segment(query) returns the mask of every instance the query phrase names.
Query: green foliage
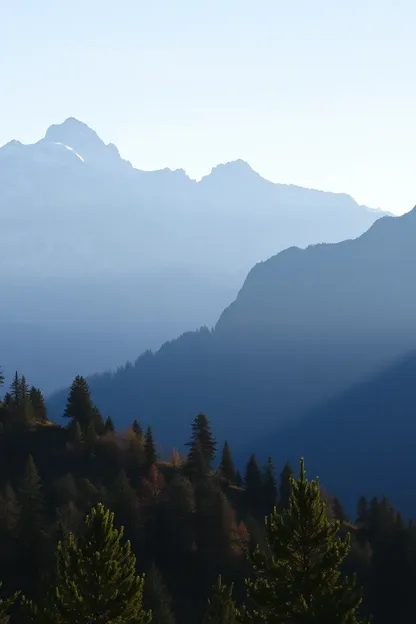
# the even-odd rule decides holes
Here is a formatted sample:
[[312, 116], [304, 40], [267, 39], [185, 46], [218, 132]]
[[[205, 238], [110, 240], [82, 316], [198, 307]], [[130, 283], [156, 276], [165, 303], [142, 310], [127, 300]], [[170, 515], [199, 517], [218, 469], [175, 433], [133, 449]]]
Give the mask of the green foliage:
[[211, 597], [208, 601], [208, 607], [203, 618], [202, 624], [237, 624], [235, 603], [233, 599], [233, 584], [229, 587], [223, 584], [221, 576], [220, 574], [213, 589], [213, 593]]
[[30, 388], [29, 395], [30, 401], [33, 409], [35, 420], [38, 422], [43, 423], [47, 421], [47, 411], [43, 395], [40, 389], [33, 386]]
[[[8, 613], [10, 609], [16, 602], [19, 596], [20, 592], [15, 592], [9, 599], [4, 599], [0, 598], [0, 624], [8, 624], [10, 619]], [[0, 590], [2, 586], [2, 584], [0, 581]]]
[[270, 517], [266, 519], [266, 549], [256, 547], [250, 555], [255, 577], [246, 581], [247, 601], [240, 615], [240, 622], [265, 623], [272, 624], [276, 623], [341, 624], [353, 624], [359, 621], [357, 613], [361, 602], [361, 597], [355, 586], [355, 580], [341, 579], [340, 567], [350, 549], [349, 533], [343, 540], [339, 536], [339, 522], [329, 520], [326, 511], [326, 505], [321, 499], [320, 489], [317, 480], [307, 482], [303, 460], [301, 460], [299, 480], [291, 479], [291, 494], [288, 508], [279, 513], [276, 508]]
[[151, 623], [151, 614], [143, 609], [143, 597], [144, 577], [137, 575], [135, 568], [136, 560], [131, 551], [130, 542], [122, 543], [123, 529], [117, 530], [114, 526], [114, 515], [101, 504], [97, 504], [86, 518], [84, 531], [77, 543], [72, 533], [58, 545], [57, 554], [56, 585], [55, 590], [46, 597], [46, 604], [43, 612], [48, 614], [52, 621], [57, 624], [128, 624], [132, 622], [143, 624]]
[[10, 387], [9, 393], [6, 396], [5, 404], [6, 404], [10, 424], [14, 425], [25, 426], [30, 425], [35, 419], [34, 410], [30, 398], [30, 391], [25, 376], [19, 377], [18, 373], [16, 372]]
[[104, 434], [114, 433], [115, 431], [115, 427], [111, 417], [107, 417], [107, 418], [104, 424]]
[[88, 428], [92, 428], [96, 431], [96, 426], [99, 422], [101, 417], [92, 402], [88, 384], [85, 378], [81, 376], [77, 376], [72, 383], [63, 417], [69, 418], [79, 423], [83, 435], [86, 435]]
[[192, 427], [192, 432], [191, 441], [186, 444], [191, 448], [188, 455], [188, 467], [191, 472], [204, 475], [210, 471], [212, 462], [215, 458], [216, 450], [216, 446], [214, 438], [212, 434], [208, 418], [203, 414], [199, 414], [194, 420]]
[[337, 520], [341, 523], [345, 522], [347, 520], [347, 516], [345, 512], [341, 502], [338, 497], [334, 496], [332, 500], [332, 508], [335, 520]]
[[227, 441], [225, 441], [222, 452], [221, 461], [219, 468], [220, 474], [226, 478], [230, 483], [235, 483], [236, 477], [236, 472], [234, 464], [232, 458], [231, 452]]
[[293, 469], [287, 461], [280, 475], [279, 496], [279, 510], [283, 510], [288, 508], [291, 494], [291, 486], [293, 475]]

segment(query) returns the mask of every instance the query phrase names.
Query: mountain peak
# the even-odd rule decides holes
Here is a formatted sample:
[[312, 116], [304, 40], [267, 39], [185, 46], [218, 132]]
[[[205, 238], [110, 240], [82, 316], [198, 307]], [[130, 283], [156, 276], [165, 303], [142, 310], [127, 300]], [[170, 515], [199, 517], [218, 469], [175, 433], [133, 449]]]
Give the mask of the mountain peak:
[[250, 165], [245, 161], [241, 159], [236, 160], [216, 165], [218, 166], [213, 167], [210, 173], [202, 178], [202, 180], [217, 180], [221, 181], [224, 179], [239, 181], [246, 180], [254, 177], [258, 178], [262, 177], [258, 173], [254, 171]]
[[78, 151], [82, 151], [82, 148], [95, 149], [105, 147], [104, 143], [99, 137], [95, 131], [91, 129], [88, 125], [72, 117], [70, 117], [60, 124], [55, 124], [49, 127], [45, 135], [45, 140], [55, 142], [62, 143]]

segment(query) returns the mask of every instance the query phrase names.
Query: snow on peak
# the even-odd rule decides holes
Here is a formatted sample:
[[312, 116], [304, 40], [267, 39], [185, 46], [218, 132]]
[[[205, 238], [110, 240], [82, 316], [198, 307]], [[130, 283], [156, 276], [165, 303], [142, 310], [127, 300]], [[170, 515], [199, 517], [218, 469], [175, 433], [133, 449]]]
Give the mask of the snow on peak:
[[60, 142], [53, 142], [57, 145], [58, 145], [62, 146], [74, 154], [80, 161], [85, 162], [83, 157], [79, 154], [71, 147]]

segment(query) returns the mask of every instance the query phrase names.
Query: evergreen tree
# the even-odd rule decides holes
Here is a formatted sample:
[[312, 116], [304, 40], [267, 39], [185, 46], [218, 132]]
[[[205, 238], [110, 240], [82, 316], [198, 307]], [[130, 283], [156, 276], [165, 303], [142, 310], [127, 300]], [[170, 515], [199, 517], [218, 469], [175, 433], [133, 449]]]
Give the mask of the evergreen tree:
[[45, 423], [47, 420], [47, 411], [43, 395], [40, 389], [32, 386], [29, 392], [29, 398], [33, 409], [34, 417], [37, 422]]
[[301, 460], [299, 480], [291, 480], [291, 494], [288, 508], [279, 513], [276, 508], [270, 517], [266, 519], [266, 550], [257, 546], [251, 554], [255, 577], [246, 581], [247, 601], [240, 615], [241, 622], [294, 623], [307, 622], [311, 624], [353, 624], [359, 621], [358, 614], [361, 598], [353, 580], [341, 578], [340, 567], [350, 549], [349, 533], [343, 540], [339, 536], [339, 521], [329, 521], [317, 480], [307, 482], [303, 460]]
[[144, 588], [144, 605], [147, 610], [151, 611], [152, 615], [152, 624], [175, 624], [175, 619], [172, 610], [172, 600], [164, 582], [161, 574], [153, 563], [146, 574]]
[[2, 368], [0, 366], [0, 385], [1, 387], [4, 383], [4, 377]]
[[[8, 615], [8, 612], [15, 603], [19, 596], [19, 592], [16, 592], [11, 598], [5, 599], [0, 598], [0, 624], [8, 624], [10, 619]], [[0, 581], [0, 588], [1, 590], [2, 584]]]
[[226, 440], [223, 447], [221, 461], [219, 469], [221, 475], [225, 477], [230, 483], [235, 483], [236, 473], [229, 446]]
[[144, 437], [143, 436], [143, 431], [137, 419], [135, 419], [132, 424], [132, 431], [140, 438]]
[[111, 418], [112, 417], [107, 417], [107, 418], [104, 424], [104, 434], [113, 433], [115, 432], [115, 429], [114, 424]]
[[16, 372], [10, 387], [6, 404], [13, 424], [24, 425], [30, 424], [34, 419], [34, 412], [31, 404], [28, 384], [27, 384], [25, 376], [19, 377], [18, 372]]
[[73, 381], [67, 400], [64, 416], [78, 422], [81, 428], [83, 435], [85, 435], [89, 427], [93, 426], [95, 430], [95, 421], [98, 417], [96, 408], [94, 409], [87, 381], [82, 376], [77, 376]]
[[208, 602], [208, 607], [203, 619], [202, 624], [236, 624], [236, 609], [232, 594], [233, 594], [233, 584], [229, 587], [223, 584], [221, 575], [219, 575], [216, 584], [213, 589], [213, 593]]
[[148, 426], [145, 437], [144, 448], [145, 459], [147, 467], [150, 468], [157, 460], [157, 455], [155, 446], [153, 438], [152, 430], [150, 426]]
[[291, 484], [293, 476], [293, 469], [287, 461], [280, 475], [279, 496], [279, 510], [284, 510], [288, 508], [291, 494]]
[[86, 518], [84, 531], [77, 543], [72, 533], [58, 545], [57, 552], [56, 588], [46, 598], [46, 607], [40, 611], [49, 615], [50, 621], [59, 624], [128, 624], [132, 622], [143, 624], [151, 623], [151, 614], [143, 609], [143, 597], [144, 577], [137, 575], [135, 568], [136, 560], [131, 551], [130, 542], [122, 543], [124, 529], [117, 530], [114, 526], [114, 515], [99, 503]]
[[270, 456], [266, 465], [263, 472], [262, 479], [263, 503], [264, 501], [263, 507], [265, 515], [269, 515], [273, 510], [276, 505], [277, 501], [277, 486], [275, 476], [275, 471], [273, 463]]
[[241, 474], [239, 470], [236, 471], [235, 483], [238, 487], [242, 487], [243, 483], [243, 480]]
[[196, 442], [194, 446], [190, 450], [188, 454], [186, 466], [186, 474], [193, 480], [205, 479], [208, 475], [209, 471], [200, 443]]
[[332, 509], [334, 516], [335, 520], [337, 520], [341, 523], [345, 522], [347, 519], [347, 517], [341, 502], [338, 497], [333, 497], [332, 504]]
[[255, 455], [252, 454], [247, 464], [245, 474], [245, 494], [247, 503], [250, 509], [257, 511], [261, 504], [262, 500], [262, 480], [261, 473]]
[[[188, 458], [188, 462], [191, 466], [196, 459], [198, 464], [202, 458], [202, 461], [206, 471], [209, 472], [211, 468], [211, 464], [215, 457], [216, 449], [215, 441], [211, 432], [208, 418], [203, 414], [199, 414], [194, 420], [192, 427], [192, 434], [191, 441], [186, 444], [190, 447]], [[202, 456], [198, 459], [197, 459], [199, 455]]]
[[17, 370], [12, 381], [10, 386], [9, 393], [12, 403], [17, 406], [21, 404], [22, 398], [22, 388], [21, 381], [19, 377]]
[[29, 539], [33, 535], [33, 531], [40, 531], [43, 524], [44, 499], [41, 480], [39, 474], [32, 456], [30, 455], [26, 463], [23, 475], [17, 491], [17, 498], [20, 508], [20, 516], [19, 521], [20, 525], [21, 539]]

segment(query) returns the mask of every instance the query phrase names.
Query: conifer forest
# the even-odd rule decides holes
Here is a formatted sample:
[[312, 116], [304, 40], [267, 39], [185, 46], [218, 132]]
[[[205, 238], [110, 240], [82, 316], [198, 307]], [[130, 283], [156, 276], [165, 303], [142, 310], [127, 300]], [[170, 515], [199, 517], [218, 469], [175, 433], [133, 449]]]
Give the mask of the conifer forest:
[[162, 454], [147, 422], [133, 414], [130, 429], [117, 432], [111, 418], [104, 419], [92, 401], [87, 381], [77, 376], [68, 395], [63, 425], [49, 421], [42, 393], [17, 374], [0, 404], [0, 623], [16, 623], [197, 624], [266, 623], [298, 624], [406, 623], [414, 619], [413, 589], [416, 577], [416, 529], [411, 518], [405, 518], [385, 499], [358, 499], [355, 516], [348, 515], [334, 492], [325, 492], [300, 457], [299, 465], [274, 466], [271, 458], [264, 467], [251, 454], [242, 470], [234, 465], [231, 439], [218, 448], [207, 416], [199, 413], [191, 424], [185, 454], [173, 448]]

